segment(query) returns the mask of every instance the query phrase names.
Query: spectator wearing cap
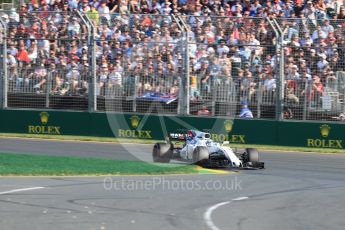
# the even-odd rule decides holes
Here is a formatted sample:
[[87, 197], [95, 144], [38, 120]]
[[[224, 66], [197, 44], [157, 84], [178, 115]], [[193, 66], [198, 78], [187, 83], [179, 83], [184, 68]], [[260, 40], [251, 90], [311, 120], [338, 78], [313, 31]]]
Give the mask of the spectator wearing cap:
[[316, 25], [316, 21], [314, 20], [316, 20], [315, 13], [316, 15], [316, 10], [313, 4], [312, 0], [308, 0], [305, 7], [304, 6], [303, 13], [305, 18], [310, 19], [313, 24]]
[[336, 50], [332, 56], [331, 58], [330, 56], [330, 63], [329, 61], [330, 67], [331, 69], [336, 72], [337, 71], [342, 71], [343, 69], [343, 64], [339, 56], [339, 54]]
[[113, 71], [112, 69], [112, 71], [109, 75], [109, 80], [108, 87], [110, 88], [116, 86], [120, 86], [122, 85], [122, 81], [123, 71], [118, 71], [115, 67]]
[[299, 42], [302, 47], [309, 47], [313, 44], [313, 40], [311, 38], [310, 34], [308, 32], [304, 32], [303, 34], [302, 32], [300, 39], [299, 37]]
[[12, 56], [12, 51], [7, 50], [9, 51], [7, 51], [6, 63], [10, 69], [16, 69], [17, 65], [17, 61], [15, 57], [14, 56], [13, 54]]
[[248, 107], [248, 102], [246, 101], [242, 101], [241, 104], [241, 110], [239, 116], [241, 118], [253, 118], [253, 114], [251, 110]]
[[242, 11], [243, 8], [240, 0], [237, 0], [236, 3], [231, 6], [231, 10], [233, 14], [237, 14], [237, 13]]
[[322, 70], [328, 66], [329, 66], [329, 63], [326, 58], [327, 58], [325, 54], [324, 55], [320, 55], [320, 59], [317, 63], [318, 71], [320, 71], [321, 73]]
[[89, 1], [87, 0], [81, 0], [80, 7], [79, 6], [79, 11], [86, 13], [87, 12], [90, 10]]
[[292, 5], [291, 6], [290, 2], [285, 2], [285, 4], [282, 9], [282, 13], [284, 18], [291, 18], [292, 14], [294, 13]]
[[297, 65], [293, 65], [288, 69], [287, 73], [288, 72], [287, 78], [285, 79], [290, 80], [299, 80], [300, 78], [300, 74], [298, 72], [298, 67]]
[[122, 45], [125, 45], [127, 41], [128, 44], [128, 40], [129, 42], [132, 38], [130, 34], [129, 33], [129, 29], [130, 31], [129, 27], [125, 26], [123, 29], [123, 33], [121, 33], [121, 34], [118, 39], [119, 39], [120, 42], [122, 42]]
[[307, 80], [308, 81], [312, 80], [312, 78], [311, 73], [310, 75], [307, 69], [303, 69], [302, 72], [301, 78], [303, 81]]

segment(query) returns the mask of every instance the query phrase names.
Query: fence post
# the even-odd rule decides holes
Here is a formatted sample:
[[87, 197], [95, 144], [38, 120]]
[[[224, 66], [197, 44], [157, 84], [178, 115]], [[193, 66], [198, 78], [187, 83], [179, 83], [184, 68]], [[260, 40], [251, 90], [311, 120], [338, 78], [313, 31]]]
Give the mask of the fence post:
[[181, 80], [180, 90], [179, 97], [178, 114], [189, 115], [190, 111], [190, 74], [189, 59], [190, 61], [189, 54], [189, 35], [190, 37], [189, 28], [180, 16], [176, 17], [176, 16], [172, 14], [173, 19], [175, 20], [177, 24], [183, 35], [181, 42], [181, 48], [183, 52], [184, 56], [184, 65], [183, 63], [184, 76], [180, 76]]
[[132, 108], [133, 112], [136, 112], [137, 110], [137, 102], [136, 104], [138, 95], [137, 89], [136, 87], [137, 87], [139, 80], [139, 76], [137, 75], [135, 76], [134, 87], [133, 101]]
[[2, 91], [0, 94], [0, 108], [2, 108], [4, 109], [8, 107], [7, 101], [8, 102], [7, 98], [8, 92], [8, 82], [7, 63], [7, 27], [5, 22], [0, 18], [1, 35], [2, 37], [0, 40], [3, 46], [2, 49], [2, 66], [1, 68], [3, 69], [0, 74], [2, 75], [1, 79], [0, 80], [0, 88]]
[[277, 37], [277, 50], [280, 49], [279, 71], [279, 76], [277, 80], [279, 84], [278, 85], [277, 90], [278, 90], [277, 94], [276, 103], [277, 103], [276, 108], [276, 120], [280, 121], [283, 120], [284, 100], [284, 96], [285, 78], [284, 67], [285, 69], [284, 60], [284, 48], [283, 44], [284, 38], [284, 34], [276, 19], [272, 19], [277, 28], [280, 34], [281, 35]]
[[307, 105], [309, 98], [309, 86], [308, 79], [305, 79], [304, 92], [304, 97], [303, 112], [302, 119], [305, 120], [306, 120], [307, 114]]
[[190, 34], [189, 27], [186, 25], [185, 25], [183, 21], [182, 21], [185, 26], [186, 30], [186, 45], [185, 50], [186, 48], [186, 56], [185, 60], [186, 62], [185, 66], [186, 78], [186, 85], [185, 110], [185, 115], [189, 115], [190, 113], [190, 97], [191, 99], [190, 90], [190, 67], [189, 42]]
[[49, 108], [50, 104], [50, 94], [52, 83], [52, 72], [50, 71], [47, 76], [46, 92], [45, 107], [48, 108]]
[[259, 88], [258, 93], [257, 98], [258, 96], [257, 103], [257, 118], [261, 118], [261, 112], [262, 96], [262, 92], [263, 86], [261, 80], [259, 83], [258, 90]]
[[97, 67], [96, 65], [95, 44], [95, 34], [96, 30], [94, 25], [92, 21], [90, 20], [86, 14], [82, 14], [79, 12], [77, 12], [79, 16], [83, 21], [87, 27], [88, 31], [88, 41], [89, 47], [88, 51], [90, 55], [91, 60], [90, 59], [88, 60], [92, 62], [91, 63], [90, 68], [90, 73], [89, 73], [91, 78], [88, 83], [89, 84], [88, 89], [88, 108], [89, 112], [92, 112], [97, 111], [97, 103], [96, 86], [97, 82], [96, 77], [96, 71]]

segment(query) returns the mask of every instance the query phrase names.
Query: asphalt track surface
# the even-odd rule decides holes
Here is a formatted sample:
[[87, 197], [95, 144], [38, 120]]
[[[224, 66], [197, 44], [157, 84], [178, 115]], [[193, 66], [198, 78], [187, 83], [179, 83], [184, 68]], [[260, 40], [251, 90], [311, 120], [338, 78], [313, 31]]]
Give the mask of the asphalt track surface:
[[[202, 175], [154, 176], [95, 177], [0, 177], [0, 230], [25, 229], [31, 230], [50, 229], [143, 229], [210, 229], [215, 230], [280, 229], [345, 229], [345, 155], [335, 154], [280, 152], [267, 151], [260, 154], [268, 167], [264, 170], [253, 170], [230, 174]], [[0, 138], [0, 152], [14, 152], [59, 155], [88, 156], [121, 159], [150, 158], [151, 145], [137, 145], [140, 146], [98, 143], [29, 140]], [[134, 153], [129, 155], [128, 150]]]

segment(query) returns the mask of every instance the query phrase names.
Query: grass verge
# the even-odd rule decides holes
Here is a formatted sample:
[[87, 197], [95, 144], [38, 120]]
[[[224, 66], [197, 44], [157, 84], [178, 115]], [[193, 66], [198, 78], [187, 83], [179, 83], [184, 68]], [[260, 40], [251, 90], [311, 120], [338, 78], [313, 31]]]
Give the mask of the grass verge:
[[164, 168], [159, 164], [151, 164], [146, 162], [136, 161], [130, 161], [112, 160], [93, 158], [64, 157], [58, 156], [39, 156], [23, 154], [4, 153], [0, 153], [0, 176], [39, 176], [67, 176], [74, 175], [72, 176], [85, 175], [150, 175], [173, 174], [185, 174], [198, 173], [198, 169], [192, 165], [177, 166], [164, 164]]

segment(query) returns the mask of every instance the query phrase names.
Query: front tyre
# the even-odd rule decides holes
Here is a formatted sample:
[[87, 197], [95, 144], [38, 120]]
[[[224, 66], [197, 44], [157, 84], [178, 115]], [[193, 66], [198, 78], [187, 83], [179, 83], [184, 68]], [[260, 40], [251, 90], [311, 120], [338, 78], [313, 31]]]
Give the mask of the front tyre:
[[200, 166], [206, 166], [207, 162], [209, 159], [209, 152], [207, 147], [203, 146], [199, 146], [195, 148], [193, 152], [193, 163]]
[[245, 151], [246, 158], [248, 162], [256, 163], [259, 162], [259, 154], [257, 150], [258, 149], [252, 148], [246, 148]]
[[172, 156], [171, 144], [169, 143], [156, 143], [153, 148], [152, 154], [153, 160], [154, 162], [165, 163], [169, 163]]

